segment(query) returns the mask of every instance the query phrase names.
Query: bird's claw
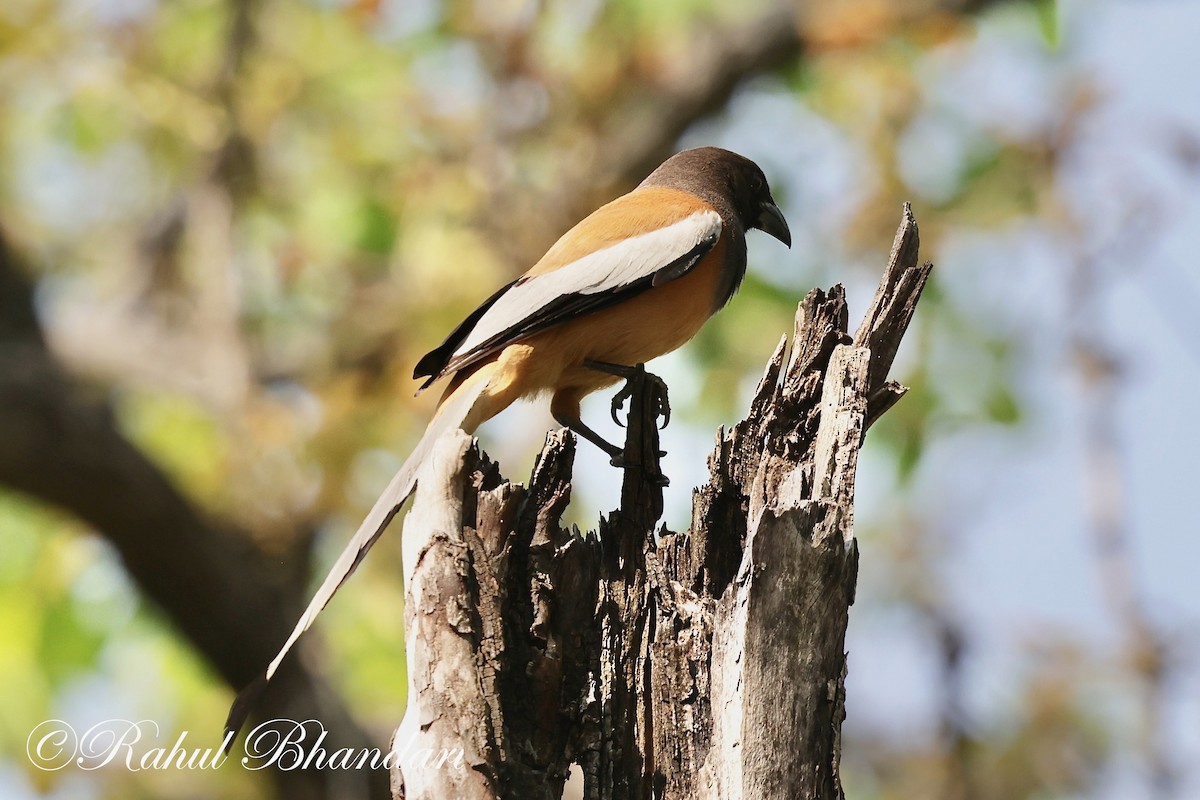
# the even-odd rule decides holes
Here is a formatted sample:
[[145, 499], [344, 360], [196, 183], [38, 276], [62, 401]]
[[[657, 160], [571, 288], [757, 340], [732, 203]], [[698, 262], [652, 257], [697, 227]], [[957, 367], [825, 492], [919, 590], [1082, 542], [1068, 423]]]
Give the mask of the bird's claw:
[[653, 387], [656, 416], [661, 417], [662, 422], [658, 429], [665, 429], [670, 422], [671, 412], [667, 386], [659, 376], [646, 372], [643, 363], [639, 363], [634, 366], [628, 366], [588, 360], [583, 363], [588, 368], [625, 378], [626, 383], [613, 398], [610, 408], [610, 415], [616, 425], [627, 428], [627, 423], [620, 420], [618, 413], [624, 406], [626, 400], [632, 398], [631, 382], [634, 376], [640, 373], [641, 377]]
[[668, 390], [666, 384], [659, 376], [648, 373], [646, 375], [647, 380], [655, 386], [656, 415], [662, 417], [662, 422], [659, 426], [660, 431], [668, 426], [671, 416], [671, 409], [669, 401]]
[[[663, 419], [660, 429], [669, 425], [671, 411], [666, 384], [661, 378], [645, 371], [644, 364], [639, 363], [633, 366], [588, 360], [583, 363], [587, 368], [624, 378], [626, 384], [614, 395], [610, 408], [610, 415], [615, 424], [621, 427], [628, 427], [628, 414], [624, 422], [620, 419], [619, 412], [634, 395], [634, 381], [639, 378], [651, 393], [655, 416]], [[605, 442], [589, 430], [589, 438], [600, 445], [610, 456], [610, 463], [616, 467], [626, 469], [644, 469], [648, 480], [664, 487], [669, 486], [669, 480], [662, 474], [656, 458], [649, 467], [639, 463], [631, 463], [627, 461], [622, 450]], [[666, 455], [666, 451], [656, 451], [659, 460]]]
[[626, 400], [632, 398], [632, 392], [628, 380], [612, 399], [610, 410], [611, 417], [615, 424], [622, 428], [627, 427], [626, 423], [620, 420], [618, 413], [624, 406]]

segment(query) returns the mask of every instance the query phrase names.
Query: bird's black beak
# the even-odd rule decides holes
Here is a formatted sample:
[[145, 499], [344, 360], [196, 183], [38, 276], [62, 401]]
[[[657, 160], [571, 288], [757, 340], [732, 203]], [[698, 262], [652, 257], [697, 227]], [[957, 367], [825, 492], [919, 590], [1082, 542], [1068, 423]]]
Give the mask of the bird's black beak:
[[767, 233], [791, 248], [791, 235], [787, 222], [778, 207], [772, 202], [764, 202], [760, 207], [760, 212], [753, 226]]

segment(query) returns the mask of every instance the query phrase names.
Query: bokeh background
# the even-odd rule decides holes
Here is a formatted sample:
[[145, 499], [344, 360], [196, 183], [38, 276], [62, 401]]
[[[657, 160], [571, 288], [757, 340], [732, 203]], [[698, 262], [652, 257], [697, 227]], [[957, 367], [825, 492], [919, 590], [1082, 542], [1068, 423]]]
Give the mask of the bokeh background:
[[[411, 365], [492, 289], [525, 269], [567, 227], [681, 147], [717, 143], [762, 164], [796, 236], [792, 251], [752, 233], [749, 277], [739, 296], [687, 348], [654, 364], [671, 386], [676, 415], [665, 435], [669, 525], [682, 528], [717, 425], [739, 419], [760, 369], [808, 288], [845, 282], [855, 315], [865, 310], [905, 200], [912, 201], [935, 272], [895, 371], [914, 390], [870, 433], [859, 482], [860, 593], [851, 615], [844, 779], [850, 798], [1200, 798], [1200, 547], [1195, 509], [1200, 389], [1200, 4], [1178, 0], [723, 2], [700, 0], [3, 0], [0, 16], [0, 796], [65, 798], [379, 796], [379, 785], [291, 785], [231, 763], [217, 772], [38, 771], [24, 755], [27, 734], [42, 720], [150, 719], [204, 747], [218, 737], [234, 683], [263, 660], [421, 430], [434, 398], [413, 396]], [[344, 736], [384, 742], [405, 708], [398, 530], [394, 530], [324, 615], [297, 668], [327, 687], [322, 701]], [[542, 404], [511, 410], [481, 432], [508, 477], [522, 480], [551, 421]], [[617, 502], [617, 474], [582, 447], [570, 517], [586, 528]], [[607, 418], [604, 396], [585, 405], [585, 418]]]

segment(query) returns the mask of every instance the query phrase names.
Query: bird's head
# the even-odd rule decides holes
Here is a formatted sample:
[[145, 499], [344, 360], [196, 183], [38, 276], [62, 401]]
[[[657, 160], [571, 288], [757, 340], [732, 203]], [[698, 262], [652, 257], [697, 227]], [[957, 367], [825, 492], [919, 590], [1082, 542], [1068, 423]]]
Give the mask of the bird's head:
[[743, 227], [762, 230], [790, 247], [792, 239], [788, 225], [772, 195], [765, 175], [755, 162], [730, 151], [714, 147], [702, 147], [684, 151], [673, 156], [652, 173], [642, 185], [665, 185], [685, 190], [711, 203], [719, 210], [726, 210], [736, 214]]

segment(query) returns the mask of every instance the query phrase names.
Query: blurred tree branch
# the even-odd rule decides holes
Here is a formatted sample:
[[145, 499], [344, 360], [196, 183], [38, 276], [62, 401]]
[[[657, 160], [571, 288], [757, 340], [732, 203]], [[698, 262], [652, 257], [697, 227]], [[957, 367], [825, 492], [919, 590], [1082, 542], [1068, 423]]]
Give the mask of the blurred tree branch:
[[[807, 9], [787, 1], [736, 28], [716, 28], [703, 32], [691, 68], [677, 71], [674, 78], [666, 81], [653, 76], [633, 85], [622, 84], [621, 96], [607, 108], [598, 127], [598, 140], [612, 145], [602, 151], [602, 162], [595, 171], [595, 191], [610, 193], [639, 181], [673, 152], [680, 138], [691, 126], [724, 110], [736, 91], [751, 79], [795, 64], [808, 50], [822, 50], [884, 37], [948, 14], [979, 11], [1000, 4], [999, 0], [939, 0], [882, 8], [876, 3], [852, 2], [837, 5], [836, 24], [818, 3]], [[853, 28], [853, 35], [847, 35], [846, 27]]]
[[600, 141], [611, 143], [611, 147], [601, 151], [602, 164], [596, 171], [596, 188], [608, 192], [614, 187], [637, 183], [674, 151], [681, 136], [696, 123], [723, 110], [736, 90], [748, 80], [796, 62], [803, 52], [805, 41], [794, 14], [790, 9], [782, 8], [766, 13], [737, 29], [706, 32], [703, 56], [697, 56], [694, 69], [681, 71], [671, 82], [641, 86], [626, 94], [626, 100], [613, 106], [600, 124]]
[[[499, 197], [484, 205], [487, 216], [476, 221], [504, 250], [516, 269], [523, 270], [540, 255], [546, 244], [592, 208], [638, 183], [678, 147], [679, 140], [689, 128], [725, 110], [736, 91], [755, 78], [798, 64], [805, 53], [860, 45], [924, 25], [944, 24], [955, 14], [978, 13], [1008, 0], [929, 0], [920, 3], [884, 5], [856, 0], [839, 4], [804, 6], [785, 1], [737, 25], [717, 24], [694, 35], [696, 45], [688, 50], [690, 62], [667, 75], [641, 70], [627, 60], [608, 94], [593, 104], [588, 132], [593, 158], [573, 159], [561, 165], [563, 190], [537, 203], [545, 213], [521, 221], [526, 229], [531, 221], [542, 228], [536, 235], [524, 234], [519, 241], [525, 245], [512, 247], [512, 220], [506, 210], [513, 206]], [[530, 143], [564, 137], [538, 129], [529, 135]], [[567, 125], [578, 123], [578, 119], [560, 114], [556, 122]]]
[[[134, 582], [232, 688], [244, 686], [270, 659], [277, 644], [285, 638], [301, 608], [298, 581], [288, 581], [253, 544], [250, 536], [214, 521], [190, 503], [118, 429], [108, 405], [66, 374], [48, 350], [34, 311], [32, 290], [14, 251], [0, 233], [0, 483], [75, 515], [115, 547]], [[370, 748], [371, 740], [319, 678], [293, 658], [263, 702], [263, 718], [320, 719], [327, 725], [330, 747]], [[327, 797], [338, 783], [356, 785], [361, 796], [387, 797], [387, 775], [369, 771], [345, 774], [303, 771], [273, 773], [285, 797], [314, 798]]]

